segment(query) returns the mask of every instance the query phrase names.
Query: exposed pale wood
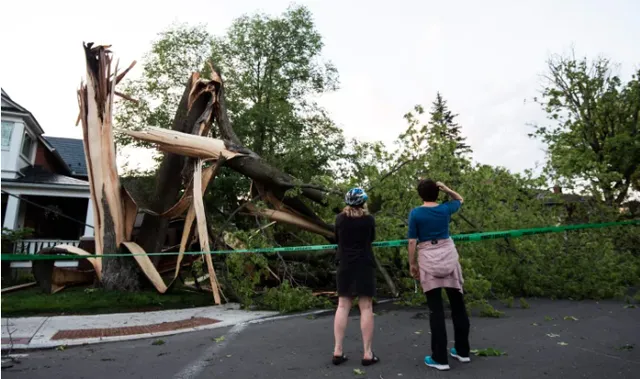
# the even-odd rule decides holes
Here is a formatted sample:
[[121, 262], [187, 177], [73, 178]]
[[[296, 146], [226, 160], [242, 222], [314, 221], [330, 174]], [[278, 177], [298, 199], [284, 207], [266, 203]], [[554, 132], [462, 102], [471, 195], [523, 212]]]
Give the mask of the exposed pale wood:
[[137, 205], [127, 190], [121, 186], [123, 203], [124, 212], [125, 234], [125, 238], [127, 241], [131, 240], [132, 236], [133, 229], [135, 225], [135, 222], [138, 211]]
[[79, 255], [84, 257], [88, 257], [87, 260], [94, 268], [98, 280], [102, 280], [102, 258], [89, 258], [95, 256], [84, 250], [72, 245], [60, 244], [62, 245], [56, 245], [54, 249], [64, 250], [71, 254]]
[[66, 288], [66, 285], [64, 285], [52, 284], [51, 287], [50, 294], [54, 294], [59, 292], [65, 288]]
[[[149, 202], [150, 206], [155, 213], [154, 217], [145, 216], [139, 229], [138, 240], [141, 246], [147, 251], [157, 251], [162, 248], [163, 240], [156, 237], [165, 234], [168, 227], [168, 220], [176, 214], [180, 214], [189, 208], [180, 200], [177, 208], [167, 209], [167, 205], [174, 203], [185, 183], [192, 183], [192, 162], [183, 155], [170, 153], [165, 153], [156, 175], [155, 192]], [[203, 134], [207, 124], [211, 125], [211, 111], [208, 117], [202, 117], [208, 108], [213, 108], [207, 103], [214, 97], [211, 93], [207, 92], [196, 98], [190, 98], [197, 84], [201, 80], [198, 73], [192, 73], [186, 82], [184, 90], [173, 119], [171, 129], [178, 132]], [[185, 193], [191, 198], [191, 188], [186, 188]], [[156, 264], [158, 259], [152, 259]], [[200, 124], [205, 125], [203, 129]]]
[[257, 214], [275, 221], [286, 223], [297, 226], [301, 228], [320, 235], [330, 238], [334, 238], [334, 234], [333, 231], [323, 228], [297, 215], [284, 211], [269, 209], [259, 209], [250, 203], [247, 207], [252, 213]]
[[[183, 258], [191, 232], [193, 223], [195, 219], [195, 210], [192, 203], [190, 203], [188, 212], [184, 223], [182, 236], [173, 280], [175, 281], [178, 276]], [[224, 160], [218, 160], [215, 165], [208, 167], [202, 171], [201, 188], [203, 195], [209, 183], [220, 168]], [[188, 188], [193, 188], [194, 181], [192, 180]], [[191, 195], [189, 199], [194, 199]]]
[[232, 159], [243, 154], [239, 152], [235, 152], [227, 149], [223, 140], [199, 136], [154, 127], [150, 127], [144, 131], [119, 130], [121, 132], [134, 138], [143, 141], [156, 144], [160, 150], [194, 158], [209, 159], [218, 159], [222, 157], [228, 160]]
[[124, 99], [135, 103], [138, 104], [139, 102], [138, 100], [131, 97], [123, 93], [116, 91], [115, 90], [115, 95], [116, 95]]
[[[83, 144], [87, 163], [90, 192], [94, 207], [95, 249], [97, 255], [117, 253], [121, 243], [126, 239], [126, 222], [120, 183], [116, 167], [116, 156], [112, 125], [113, 105], [115, 93], [115, 81], [118, 76], [117, 67], [111, 75], [111, 52], [104, 46], [93, 47], [92, 43], [84, 45], [87, 71], [86, 84], [82, 84], [78, 94], [83, 136]], [[107, 289], [138, 289], [139, 285], [134, 265], [122, 259], [114, 258], [103, 262], [102, 281]]]
[[176, 267], [175, 271], [174, 280], [178, 277], [179, 272], [184, 253], [185, 252], [189, 242], [189, 238], [191, 234], [192, 227], [195, 220], [195, 210], [192, 203], [185, 218], [182, 237], [180, 245], [178, 258], [176, 263]]
[[191, 193], [192, 189], [192, 182], [190, 182], [183, 194], [177, 203], [176, 203], [170, 208], [166, 211], [157, 216], [164, 218], [171, 219], [178, 217], [188, 210], [191, 205], [192, 199]]
[[134, 60], [127, 69], [124, 70], [121, 74], [117, 75], [116, 80], [116, 84], [120, 83], [120, 82], [132, 68], [136, 65], [137, 61], [135, 60]]
[[133, 258], [135, 259], [145, 275], [147, 276], [158, 292], [163, 293], [167, 292], [167, 287], [162, 278], [153, 264], [150, 259], [150, 258], [140, 246], [134, 242], [123, 242], [123, 245], [128, 249], [130, 253], [134, 255]]
[[[202, 197], [202, 182], [201, 178], [202, 174], [202, 163], [199, 159], [196, 163], [194, 177], [194, 187], [193, 206], [195, 210], [197, 226], [201, 248], [204, 253], [210, 253], [209, 238], [206, 222], [206, 218], [204, 209], [204, 205]], [[214, 270], [211, 254], [205, 254], [205, 259], [207, 266], [210, 281], [213, 292], [215, 304], [221, 304], [221, 302], [215, 269]]]
[[26, 283], [14, 286], [3, 288], [1, 289], [0, 293], [7, 293], [29, 288], [30, 288], [37, 285], [39, 283], [35, 282], [30, 282], [32, 283]]
[[51, 293], [55, 293], [66, 286], [90, 283], [94, 280], [94, 276], [93, 272], [89, 271], [80, 271], [73, 269], [67, 268], [63, 268], [54, 266], [53, 268], [51, 282]]

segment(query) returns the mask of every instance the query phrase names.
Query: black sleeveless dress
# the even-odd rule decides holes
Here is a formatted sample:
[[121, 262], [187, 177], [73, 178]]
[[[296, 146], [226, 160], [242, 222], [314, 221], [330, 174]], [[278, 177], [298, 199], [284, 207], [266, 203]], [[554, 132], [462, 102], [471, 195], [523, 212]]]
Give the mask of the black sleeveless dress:
[[359, 296], [374, 297], [376, 293], [376, 281], [375, 262], [371, 245], [375, 238], [375, 219], [369, 215], [353, 218], [341, 213], [336, 218], [335, 227], [338, 247], [337, 258], [338, 265], [337, 276], [337, 291], [339, 296], [352, 297]]

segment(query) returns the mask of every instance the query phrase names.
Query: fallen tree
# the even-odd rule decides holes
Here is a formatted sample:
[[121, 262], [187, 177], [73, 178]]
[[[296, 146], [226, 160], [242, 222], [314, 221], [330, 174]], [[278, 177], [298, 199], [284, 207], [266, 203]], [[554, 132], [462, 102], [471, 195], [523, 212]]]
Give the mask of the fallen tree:
[[[136, 241], [132, 241], [132, 231], [138, 207], [127, 191], [121, 185], [116, 170], [112, 118], [114, 96], [120, 95], [114, 88], [132, 66], [119, 76], [116, 68], [111, 74], [112, 55], [107, 46], [95, 46], [86, 43], [87, 83], [82, 84], [78, 94], [91, 194], [93, 201], [96, 227], [95, 254], [110, 254], [127, 251], [133, 253], [134, 260], [121, 257], [106, 259], [100, 267], [99, 260], [92, 262], [97, 275], [106, 289], [137, 290], [142, 286], [138, 278], [145, 276], [159, 292], [164, 293], [175, 283], [183, 263], [184, 252], [191, 247], [193, 226], [201, 249], [215, 303], [220, 304], [222, 295], [210, 251], [210, 236], [202, 195], [221, 167], [228, 167], [252, 180], [252, 197], [268, 204], [270, 208], [257, 207], [249, 201], [241, 206], [252, 214], [277, 222], [289, 224], [322, 236], [331, 242], [335, 241], [333, 226], [325, 222], [304, 202], [303, 198], [326, 205], [325, 196], [329, 191], [319, 186], [301, 183], [291, 176], [272, 166], [254, 152], [242, 145], [229, 120], [225, 104], [223, 80], [213, 69], [211, 79], [204, 79], [194, 72], [188, 81], [170, 130], [150, 127], [142, 131], [120, 131], [130, 137], [156, 145], [165, 155], [158, 172], [155, 194], [151, 202], [152, 210], [142, 210], [145, 216]], [[152, 260], [145, 252], [161, 251], [168, 220], [185, 215], [185, 221], [172, 279], [166, 284], [158, 270], [159, 259]], [[397, 293], [394, 283], [384, 268], [376, 261], [393, 294]], [[75, 254], [89, 254], [80, 249], [68, 247], [59, 247]], [[221, 139], [207, 136], [214, 124]], [[299, 194], [294, 196], [286, 195], [290, 189], [299, 189]], [[177, 194], [184, 188], [184, 194], [176, 202]], [[278, 255], [280, 260], [287, 271], [285, 259]], [[280, 277], [269, 269], [274, 277], [280, 281]]]

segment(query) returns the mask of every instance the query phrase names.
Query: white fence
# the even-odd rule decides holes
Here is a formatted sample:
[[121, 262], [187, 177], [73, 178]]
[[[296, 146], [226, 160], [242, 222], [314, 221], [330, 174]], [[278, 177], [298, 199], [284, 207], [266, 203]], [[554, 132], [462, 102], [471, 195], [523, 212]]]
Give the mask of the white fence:
[[[19, 254], [34, 254], [43, 249], [49, 247], [54, 247], [58, 245], [66, 244], [67, 245], [78, 246], [80, 241], [78, 240], [61, 240], [39, 239], [26, 239], [17, 241], [14, 245], [14, 253]], [[18, 261], [10, 263], [12, 268], [31, 268], [32, 266], [31, 261]], [[77, 261], [56, 261], [54, 266], [61, 267], [77, 267], [78, 263]]]

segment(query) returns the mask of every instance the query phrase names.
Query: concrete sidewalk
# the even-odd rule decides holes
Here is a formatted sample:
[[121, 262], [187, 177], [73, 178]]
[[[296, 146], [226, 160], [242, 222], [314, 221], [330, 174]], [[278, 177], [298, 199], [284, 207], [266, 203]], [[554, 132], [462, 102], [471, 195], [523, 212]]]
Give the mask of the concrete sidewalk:
[[118, 341], [158, 337], [200, 330], [226, 327], [276, 315], [278, 312], [256, 311], [241, 311], [238, 304], [224, 304], [226, 305], [186, 309], [160, 311], [82, 316], [31, 317], [25, 318], [2, 318], [2, 350], [37, 349]]

